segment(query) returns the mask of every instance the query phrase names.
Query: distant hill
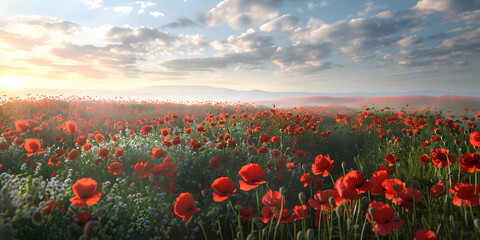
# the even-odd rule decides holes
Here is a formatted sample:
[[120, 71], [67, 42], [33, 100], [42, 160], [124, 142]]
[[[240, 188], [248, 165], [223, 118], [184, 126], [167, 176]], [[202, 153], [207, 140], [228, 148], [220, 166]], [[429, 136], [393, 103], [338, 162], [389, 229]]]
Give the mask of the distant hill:
[[474, 92], [465, 92], [459, 93], [435, 91], [390, 92], [381, 92], [365, 93], [359, 92], [337, 93], [307, 92], [272, 92], [260, 90], [253, 90], [249, 91], [203, 86], [167, 85], [169, 86], [155, 86], [138, 88], [134, 88], [127, 90], [85, 89], [14, 89], [0, 88], [0, 95], [24, 97], [28, 94], [35, 96], [45, 95], [48, 96], [73, 96], [86, 96], [106, 98], [122, 97], [143, 100], [147, 99], [181, 101], [199, 101], [203, 100], [220, 101], [237, 101], [260, 102], [282, 102], [288, 105], [294, 105], [298, 102], [313, 104], [321, 102], [328, 103], [339, 100], [330, 97], [349, 97], [341, 100], [343, 103], [368, 99], [370, 97], [391, 97], [409, 95], [416, 95], [439, 96], [449, 95], [470, 96], [480, 97], [480, 91]]

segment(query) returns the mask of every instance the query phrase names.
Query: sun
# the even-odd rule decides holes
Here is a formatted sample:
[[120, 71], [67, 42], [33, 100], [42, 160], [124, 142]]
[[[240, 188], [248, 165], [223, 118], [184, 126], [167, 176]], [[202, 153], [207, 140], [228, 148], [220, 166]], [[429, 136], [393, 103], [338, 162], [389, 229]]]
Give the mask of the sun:
[[4, 76], [0, 77], [0, 86], [6, 88], [14, 89], [22, 87], [25, 81], [26, 80], [22, 77], [18, 76]]

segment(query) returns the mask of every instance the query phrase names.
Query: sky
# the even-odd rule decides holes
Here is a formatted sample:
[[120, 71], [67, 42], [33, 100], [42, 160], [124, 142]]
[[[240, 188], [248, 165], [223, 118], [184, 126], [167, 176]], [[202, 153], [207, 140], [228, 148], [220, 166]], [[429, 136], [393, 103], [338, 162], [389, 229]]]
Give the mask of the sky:
[[146, 1], [111, 0], [0, 0], [0, 87], [14, 88], [103, 89], [123, 90], [152, 86], [175, 85], [196, 85], [245, 90], [313, 92], [396, 92], [421, 91], [476, 92], [480, 87], [480, 2], [476, 0], [379, 0], [373, 1], [351, 0], [154, 0]]

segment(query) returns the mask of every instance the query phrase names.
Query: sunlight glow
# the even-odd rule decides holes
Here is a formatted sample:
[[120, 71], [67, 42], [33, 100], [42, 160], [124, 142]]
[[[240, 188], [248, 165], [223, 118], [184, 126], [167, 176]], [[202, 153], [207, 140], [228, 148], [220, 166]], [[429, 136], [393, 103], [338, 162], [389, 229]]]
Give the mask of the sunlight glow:
[[0, 78], [0, 86], [2, 87], [14, 89], [16, 88], [20, 88], [24, 85], [25, 81], [25, 78], [18, 76], [3, 76], [1, 77]]

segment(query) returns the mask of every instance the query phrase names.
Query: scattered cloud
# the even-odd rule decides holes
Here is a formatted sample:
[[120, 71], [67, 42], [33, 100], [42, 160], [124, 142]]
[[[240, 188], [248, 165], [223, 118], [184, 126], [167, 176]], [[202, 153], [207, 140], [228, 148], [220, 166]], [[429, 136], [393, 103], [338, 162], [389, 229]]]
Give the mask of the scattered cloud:
[[197, 26], [197, 24], [193, 21], [191, 19], [185, 18], [180, 18], [175, 21], [161, 26], [161, 28], [175, 28], [190, 27]]
[[260, 30], [266, 32], [271, 32], [277, 30], [279, 30], [283, 32], [289, 32], [293, 30], [299, 23], [299, 19], [296, 17], [289, 14], [285, 14], [275, 19], [260, 26]]
[[149, 14], [154, 17], [166, 16], [162, 13], [160, 12], [159, 12], [150, 12]]
[[[144, 13], [146, 8], [151, 7], [157, 5], [157, 3], [155, 3], [147, 1], [135, 1], [135, 4], [140, 4], [140, 8], [137, 12], [139, 15], [140, 13], [140, 15]], [[152, 16], [154, 16], [153, 14]]]
[[279, 13], [279, 9], [283, 1], [284, 0], [265, 0], [261, 1], [255, 0], [224, 0], [217, 5], [216, 7], [211, 9], [206, 13], [199, 16], [199, 20], [206, 25], [210, 27], [216, 26], [226, 21], [232, 28], [237, 29], [248, 26], [252, 24], [262, 24], [277, 17]]
[[102, 7], [103, 1], [104, 0], [83, 0], [83, 2], [89, 6], [89, 7], [93, 9], [94, 8], [98, 8]]
[[398, 41], [398, 43], [402, 48], [408, 47], [420, 45], [424, 43], [423, 37], [414, 35], [416, 36], [413, 36], [405, 37]]
[[376, 5], [373, 1], [369, 1], [364, 4], [364, 6], [365, 8], [357, 13], [357, 16], [361, 17], [369, 15], [372, 11], [384, 8], [386, 8], [386, 6], [382, 6]]
[[443, 13], [445, 16], [450, 18], [455, 16], [460, 13], [472, 10], [474, 8], [474, 4], [473, 0], [420, 0], [412, 9], [420, 15], [428, 14], [432, 14], [438, 12]]

